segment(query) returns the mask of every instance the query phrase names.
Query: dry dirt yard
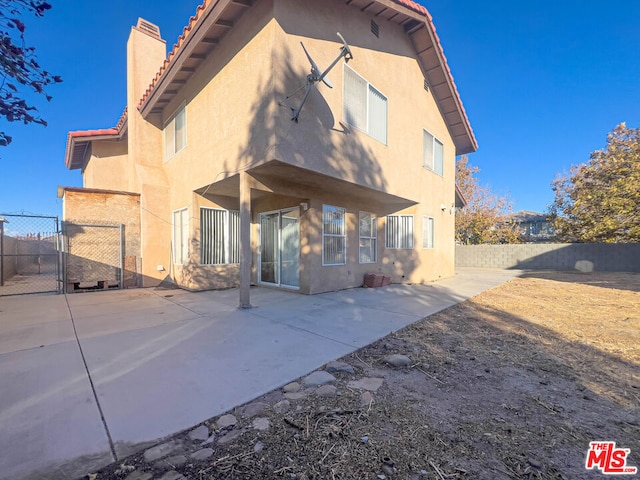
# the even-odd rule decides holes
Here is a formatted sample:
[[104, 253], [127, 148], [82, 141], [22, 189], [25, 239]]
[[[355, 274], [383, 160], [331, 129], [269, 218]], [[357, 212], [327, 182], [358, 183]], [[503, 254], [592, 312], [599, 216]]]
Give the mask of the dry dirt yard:
[[[331, 371], [335, 379], [321, 386], [306, 385], [304, 378], [282, 390], [276, 390], [222, 417], [212, 418], [197, 429], [172, 437], [160, 446], [110, 466], [90, 478], [142, 480], [213, 479], [435, 479], [584, 479], [607, 478], [597, 470], [587, 471], [584, 465], [590, 440], [614, 440], [617, 446], [632, 449], [626, 465], [640, 467], [640, 274], [534, 272], [428, 318], [341, 359], [343, 371]], [[393, 367], [386, 362], [391, 354], [406, 355], [411, 361], [407, 366]]]

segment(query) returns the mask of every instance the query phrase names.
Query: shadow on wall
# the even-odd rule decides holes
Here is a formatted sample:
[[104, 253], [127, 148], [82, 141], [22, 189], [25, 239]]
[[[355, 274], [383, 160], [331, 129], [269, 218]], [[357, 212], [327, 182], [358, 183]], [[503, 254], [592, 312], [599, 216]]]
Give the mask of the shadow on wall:
[[[312, 89], [297, 122], [292, 121], [292, 109], [300, 104], [304, 89], [286, 100], [287, 96], [304, 84], [308, 70], [308, 63], [302, 50], [293, 52], [285, 45], [277, 53], [275, 70], [278, 74], [273, 78], [260, 80], [258, 91], [268, 92], [271, 84], [271, 94], [259, 94], [260, 101], [253, 106], [248, 131], [248, 141], [245, 148], [239, 151], [236, 158], [224, 162], [224, 170], [230, 174], [264, 165], [252, 175], [274, 193], [260, 193], [265, 197], [272, 195], [315, 200], [316, 204], [327, 203], [346, 208], [348, 213], [347, 260], [344, 275], [351, 275], [350, 266], [365, 269], [358, 261], [358, 243], [351, 243], [349, 236], [357, 235], [358, 210], [375, 213], [379, 218], [411, 206], [416, 203], [387, 194], [388, 187], [381, 164], [374, 151], [360, 140], [376, 141], [362, 134], [355, 135], [351, 128], [336, 119], [323, 95], [330, 94], [324, 85], [318, 85]], [[420, 265], [415, 249], [397, 250], [384, 250], [384, 235], [378, 235], [378, 262], [370, 265], [370, 270], [390, 274], [395, 282], [408, 278]], [[314, 255], [322, 255], [322, 244], [304, 244], [311, 238], [321, 239], [322, 233], [322, 219], [316, 215], [307, 219], [307, 232], [302, 231], [301, 246], [308, 245]], [[300, 262], [300, 277], [304, 277], [304, 262]], [[337, 75], [340, 70], [336, 69], [332, 72]], [[380, 221], [377, 230], [382, 231]]]
[[487, 268], [492, 268], [526, 270], [542, 270], [596, 272], [640, 272], [640, 243], [597, 243], [585, 244], [540, 244], [498, 245], [456, 245], [456, 267]]
[[[620, 243], [614, 244], [595, 243], [591, 244], [549, 244], [541, 246], [550, 250], [530, 256], [523, 260], [519, 260], [509, 269], [536, 270], [554, 270], [567, 271], [576, 270], [582, 272], [640, 272], [640, 244], [624, 244]], [[517, 244], [512, 247], [519, 247]], [[522, 245], [526, 248], [529, 245]]]

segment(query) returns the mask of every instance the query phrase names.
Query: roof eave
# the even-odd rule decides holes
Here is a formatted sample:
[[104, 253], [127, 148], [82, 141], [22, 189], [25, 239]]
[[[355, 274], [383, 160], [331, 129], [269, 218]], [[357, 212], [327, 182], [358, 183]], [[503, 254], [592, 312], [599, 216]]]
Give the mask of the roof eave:
[[[69, 132], [65, 154], [65, 165], [69, 170], [84, 169], [87, 161], [86, 157], [86, 153], [91, 142], [105, 140], [115, 140], [120, 141], [127, 132], [128, 123], [125, 117], [117, 128], [107, 129]], [[79, 150], [83, 153], [78, 154]]]
[[[450, 132], [458, 155], [476, 152], [478, 144], [465, 111], [430, 14], [425, 7], [410, 0], [373, 0], [366, 9], [375, 4], [400, 12], [406, 18], [403, 27], [413, 42], [421, 66]], [[138, 109], [143, 117], [163, 109], [157, 105], [164, 94], [173, 93], [175, 89], [170, 88], [176, 77], [185, 67], [185, 62], [190, 59], [199, 43], [204, 41], [213, 42], [211, 48], [216, 45], [216, 39], [207, 36], [209, 30], [218, 25], [232, 27], [233, 23], [226, 21], [223, 17], [229, 6], [251, 7], [252, 0], [221, 0], [217, 2], [206, 0], [199, 6], [195, 16], [191, 18], [182, 35], [151, 83], [138, 105]], [[164, 98], [165, 103], [170, 99]]]
[[[191, 19], [151, 83], [138, 105], [138, 109], [145, 119], [154, 110], [160, 97], [165, 94], [180, 72], [193, 69], [185, 67], [185, 63], [194, 56], [194, 49], [203, 43], [208, 44], [209, 49], [215, 48], [226, 31], [233, 27], [233, 22], [225, 18], [228, 11], [234, 12], [228, 7], [234, 7], [244, 10], [252, 5], [252, 0], [220, 0], [216, 2], [205, 0], [203, 4], [198, 7], [196, 14]], [[213, 35], [207, 35], [216, 27], [223, 32]]]

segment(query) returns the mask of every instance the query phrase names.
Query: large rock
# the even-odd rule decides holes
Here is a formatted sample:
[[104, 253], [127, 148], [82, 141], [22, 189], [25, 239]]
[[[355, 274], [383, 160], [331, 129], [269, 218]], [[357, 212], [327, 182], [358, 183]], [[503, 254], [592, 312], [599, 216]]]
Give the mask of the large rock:
[[401, 367], [406, 367], [411, 365], [411, 359], [405, 355], [397, 354], [388, 355], [384, 357], [384, 361], [388, 364], [392, 366], [400, 368]]
[[333, 361], [328, 363], [325, 370], [331, 373], [338, 372], [342, 372], [346, 373], [355, 374], [354, 368], [350, 365], [344, 362]]
[[348, 382], [348, 386], [355, 389], [372, 391], [376, 391], [382, 386], [383, 382], [382, 378], [369, 377], [365, 377], [358, 380], [353, 380]]
[[226, 414], [222, 416], [216, 421], [216, 425], [218, 429], [223, 429], [229, 427], [231, 427], [237, 424], [237, 419], [234, 415], [230, 414]]
[[144, 452], [144, 458], [145, 462], [150, 463], [154, 461], [169, 455], [181, 449], [182, 445], [179, 443], [174, 441], [170, 441], [156, 446], [149, 449]]
[[303, 399], [307, 396], [307, 392], [296, 392], [292, 393], [285, 393], [284, 396], [285, 396], [287, 400], [293, 401], [297, 401]]
[[315, 371], [303, 379], [303, 384], [310, 386], [317, 386], [322, 385], [336, 381], [335, 377], [329, 373], [325, 371]]
[[264, 417], [258, 417], [253, 420], [252, 424], [253, 428], [259, 431], [265, 431], [269, 429], [270, 427], [270, 422], [268, 418]]
[[263, 412], [267, 408], [268, 404], [264, 402], [257, 401], [247, 405], [243, 407], [238, 411], [241, 416], [246, 418], [250, 418], [259, 414]]
[[124, 479], [127, 480], [150, 480], [153, 478], [153, 474], [146, 472], [141, 471], [139, 470], [135, 470]]
[[326, 384], [328, 385], [323, 385], [317, 388], [315, 392], [316, 395], [320, 397], [333, 397], [337, 396], [337, 389], [335, 386]]
[[219, 444], [226, 444], [240, 437], [244, 432], [241, 430], [232, 430], [227, 433], [219, 438], [218, 441]]
[[190, 456], [193, 460], [198, 461], [202, 461], [207, 459], [213, 456], [214, 451], [210, 448], [204, 448], [202, 449], [197, 451], [191, 454]]
[[209, 430], [207, 426], [205, 425], [201, 425], [195, 429], [190, 432], [189, 432], [188, 436], [191, 440], [196, 441], [202, 441], [208, 439], [209, 435]]
[[294, 393], [298, 392], [301, 388], [301, 385], [297, 382], [291, 382], [283, 387], [283, 391], [286, 393]]
[[373, 394], [369, 391], [365, 391], [361, 394], [360, 399], [360, 404], [363, 406], [369, 406], [374, 400]]
[[279, 414], [283, 414], [289, 411], [291, 407], [291, 405], [290, 401], [285, 399], [277, 403], [273, 406], [274, 411]]

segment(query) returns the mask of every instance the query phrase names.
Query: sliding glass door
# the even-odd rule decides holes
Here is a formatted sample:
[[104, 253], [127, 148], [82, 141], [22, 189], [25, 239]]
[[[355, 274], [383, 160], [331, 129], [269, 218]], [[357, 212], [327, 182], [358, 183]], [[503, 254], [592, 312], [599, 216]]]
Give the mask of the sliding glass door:
[[260, 283], [297, 288], [299, 287], [299, 257], [300, 253], [299, 230], [299, 224], [300, 212], [298, 206], [296, 208], [260, 214], [260, 236], [259, 265]]

